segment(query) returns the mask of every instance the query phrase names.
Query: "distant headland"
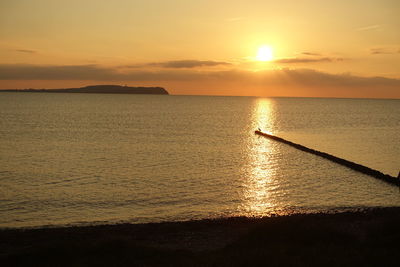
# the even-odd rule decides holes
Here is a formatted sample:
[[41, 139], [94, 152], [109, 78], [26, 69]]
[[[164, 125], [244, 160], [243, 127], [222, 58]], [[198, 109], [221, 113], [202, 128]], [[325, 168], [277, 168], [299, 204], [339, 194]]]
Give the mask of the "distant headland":
[[115, 85], [93, 85], [77, 88], [50, 89], [10, 89], [0, 90], [0, 92], [34, 92], [67, 93], [91, 93], [114, 94], [152, 94], [165, 95], [169, 95], [168, 91], [161, 87], [134, 87]]

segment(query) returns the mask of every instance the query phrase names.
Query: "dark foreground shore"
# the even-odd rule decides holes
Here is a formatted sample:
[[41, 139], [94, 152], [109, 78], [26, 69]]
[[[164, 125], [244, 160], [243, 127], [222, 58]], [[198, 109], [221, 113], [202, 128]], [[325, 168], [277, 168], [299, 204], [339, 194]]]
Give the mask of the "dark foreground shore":
[[0, 266], [7, 266], [400, 266], [400, 208], [381, 208], [361, 211], [330, 214], [320, 214], [296, 215], [267, 218], [229, 218], [225, 219], [149, 224], [128, 224], [59, 228], [0, 230]]

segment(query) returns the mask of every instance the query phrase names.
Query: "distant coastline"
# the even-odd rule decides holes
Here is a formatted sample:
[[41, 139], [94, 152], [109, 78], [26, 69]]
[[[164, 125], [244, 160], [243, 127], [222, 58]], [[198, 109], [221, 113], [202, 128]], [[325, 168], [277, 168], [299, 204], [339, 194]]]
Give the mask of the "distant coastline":
[[73, 88], [51, 89], [8, 89], [0, 90], [0, 92], [35, 92], [41, 93], [39, 92], [54, 93], [90, 93], [113, 94], [150, 94], [165, 95], [169, 95], [168, 91], [161, 87], [134, 87], [114, 85], [93, 85], [77, 88]]

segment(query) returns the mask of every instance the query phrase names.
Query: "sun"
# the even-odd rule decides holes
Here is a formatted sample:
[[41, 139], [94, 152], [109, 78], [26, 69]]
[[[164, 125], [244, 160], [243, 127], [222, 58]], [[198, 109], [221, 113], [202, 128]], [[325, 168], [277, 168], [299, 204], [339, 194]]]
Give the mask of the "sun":
[[270, 46], [261, 46], [258, 50], [256, 58], [259, 61], [271, 61], [273, 58], [273, 54], [272, 50]]

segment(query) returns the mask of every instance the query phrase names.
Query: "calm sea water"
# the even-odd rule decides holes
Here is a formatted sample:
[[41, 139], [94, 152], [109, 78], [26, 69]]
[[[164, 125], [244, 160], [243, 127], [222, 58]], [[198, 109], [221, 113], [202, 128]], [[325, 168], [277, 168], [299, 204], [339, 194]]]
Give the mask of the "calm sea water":
[[24, 93], [1, 93], [0, 98], [0, 227], [12, 227], [129, 222], [135, 223], [184, 220], [237, 215], [254, 216], [365, 207], [400, 205], [400, 194], [398, 188], [313, 155], [302, 152], [288, 146], [253, 134], [258, 127], [289, 140], [357, 162], [396, 177], [400, 167], [400, 100], [323, 99], [172, 96]]

